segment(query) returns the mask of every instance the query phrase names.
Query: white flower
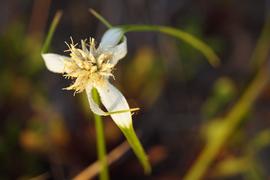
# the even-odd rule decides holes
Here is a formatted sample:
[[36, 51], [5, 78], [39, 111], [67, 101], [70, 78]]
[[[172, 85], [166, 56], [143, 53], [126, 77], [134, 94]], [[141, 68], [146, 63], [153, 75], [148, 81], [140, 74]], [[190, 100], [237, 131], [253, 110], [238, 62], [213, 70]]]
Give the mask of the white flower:
[[[78, 48], [77, 44], [71, 43], [68, 47], [68, 52], [70, 52], [70, 57], [60, 55], [51, 53], [42, 54], [42, 56], [48, 69], [53, 72], [58, 73], [62, 73], [65, 77], [70, 78], [75, 80], [73, 84], [65, 89], [70, 90], [75, 90], [75, 93], [86, 91], [91, 110], [96, 114], [101, 115], [110, 115], [116, 124], [121, 128], [130, 128], [132, 125], [131, 111], [125, 98], [118, 89], [113, 86], [109, 81], [109, 78], [113, 76], [112, 72], [115, 66], [118, 62], [121, 59], [127, 54], [127, 41], [120, 28], [112, 28], [106, 31], [101, 40], [99, 47], [96, 50], [94, 38], [89, 38], [89, 44], [84, 40], [81, 41], [81, 48]], [[94, 101], [92, 97], [92, 88], [96, 88], [99, 94], [102, 103], [109, 112], [104, 112]]]

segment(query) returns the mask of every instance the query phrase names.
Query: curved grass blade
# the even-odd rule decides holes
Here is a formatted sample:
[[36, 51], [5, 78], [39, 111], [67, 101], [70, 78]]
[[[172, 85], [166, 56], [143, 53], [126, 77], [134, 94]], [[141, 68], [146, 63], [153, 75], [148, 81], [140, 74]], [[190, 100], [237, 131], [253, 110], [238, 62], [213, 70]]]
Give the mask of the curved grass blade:
[[220, 60], [219, 58], [211, 48], [206, 44], [194, 36], [182, 30], [171, 27], [166, 26], [150, 25], [121, 25], [123, 26], [119, 26], [119, 27], [124, 29], [124, 32], [139, 31], [143, 32], [150, 31], [158, 32], [166, 34], [177, 38], [184, 41], [189, 44], [193, 47], [201, 52], [207, 59], [210, 64], [215, 67], [219, 66], [220, 62]]
[[[200, 51], [207, 59], [210, 64], [215, 67], [219, 66], [220, 62], [219, 58], [212, 49], [206, 44], [194, 36], [186, 32], [179, 29], [174, 28], [165, 26], [151, 25], [121, 25], [123, 26], [119, 26], [119, 27], [124, 29], [125, 32], [138, 31], [143, 31], [141, 32], [149, 31], [153, 31], [163, 33], [177, 38], [184, 41], [192, 46], [196, 49]], [[94, 10], [93, 9], [89, 9], [90, 13], [91, 13], [107, 27], [109, 28], [113, 27], [104, 17]]]

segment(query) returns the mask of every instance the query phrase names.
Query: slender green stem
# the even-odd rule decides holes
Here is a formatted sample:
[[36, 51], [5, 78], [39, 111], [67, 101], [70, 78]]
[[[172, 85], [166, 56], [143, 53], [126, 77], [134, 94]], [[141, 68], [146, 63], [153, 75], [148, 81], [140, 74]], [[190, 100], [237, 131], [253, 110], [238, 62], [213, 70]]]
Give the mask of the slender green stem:
[[112, 28], [113, 26], [108, 22], [110, 21], [108, 21], [101, 15], [96, 11], [95, 10], [90, 8], [89, 10], [91, 14], [97, 18], [99, 20], [108, 28]]
[[270, 45], [270, 14], [268, 17], [267, 15], [266, 21], [264, 26], [260, 37], [258, 41], [252, 56], [251, 59], [251, 65], [255, 67], [255, 69], [261, 68], [260, 67], [266, 60], [269, 52], [268, 49]]
[[[98, 158], [100, 162], [101, 166], [101, 169], [99, 177], [100, 177], [100, 180], [108, 180], [109, 178], [108, 166], [106, 156], [106, 147], [104, 133], [104, 127], [102, 119], [99, 115], [94, 114], [95, 123], [97, 139], [97, 148]], [[92, 90], [93, 97], [96, 103], [98, 103], [100, 102], [97, 90], [95, 89]]]
[[53, 36], [57, 26], [59, 23], [62, 16], [62, 11], [58, 10], [60, 11], [57, 11], [50, 26], [49, 31], [47, 35], [41, 52], [43, 53], [47, 53], [48, 50], [50, 46], [52, 39]]

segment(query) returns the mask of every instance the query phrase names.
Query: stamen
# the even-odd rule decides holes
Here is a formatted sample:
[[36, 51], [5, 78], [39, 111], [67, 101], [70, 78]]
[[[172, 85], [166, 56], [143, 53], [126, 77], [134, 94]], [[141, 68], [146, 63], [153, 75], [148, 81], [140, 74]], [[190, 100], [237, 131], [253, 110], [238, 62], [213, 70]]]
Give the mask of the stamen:
[[98, 52], [95, 46], [95, 42], [94, 38], [90, 38], [88, 45], [86, 40], [81, 40], [81, 48], [77, 48], [78, 43], [74, 44], [72, 37], [70, 37], [71, 43], [69, 44], [65, 42], [68, 48], [65, 52], [70, 52], [70, 58], [65, 64], [65, 72], [64, 77], [68, 79], [76, 79], [73, 84], [68, 87], [63, 89], [70, 90], [74, 90], [74, 94], [82, 92], [86, 87], [90, 83], [94, 85], [103, 85], [109, 77], [114, 77], [112, 73], [113, 67], [115, 66], [109, 63], [112, 55], [108, 53]]

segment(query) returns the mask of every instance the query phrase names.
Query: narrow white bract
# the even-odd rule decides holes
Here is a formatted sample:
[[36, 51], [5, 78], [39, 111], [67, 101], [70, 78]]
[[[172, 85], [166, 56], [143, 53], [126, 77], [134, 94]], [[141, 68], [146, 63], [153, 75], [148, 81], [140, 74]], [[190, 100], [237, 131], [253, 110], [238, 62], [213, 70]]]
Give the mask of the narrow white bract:
[[[98, 115], [111, 115], [112, 118], [117, 125], [122, 128], [128, 128], [132, 126], [132, 119], [129, 106], [124, 96], [109, 82], [109, 78], [113, 76], [113, 70], [118, 61], [126, 55], [127, 49], [126, 38], [120, 28], [112, 28], [106, 31], [101, 40], [99, 47], [97, 49], [94, 38], [90, 38], [89, 41], [83, 40], [81, 42], [81, 47], [80, 47], [72, 41], [68, 46], [69, 57], [51, 53], [42, 54], [46, 67], [51, 71], [57, 73], [62, 73], [64, 77], [74, 80], [73, 84], [66, 88], [68, 90], [74, 90], [75, 93], [86, 91], [91, 110]], [[99, 93], [102, 103], [109, 112], [104, 112], [94, 101], [92, 97], [92, 88], [96, 88]], [[122, 113], [110, 113], [120, 111]]]

